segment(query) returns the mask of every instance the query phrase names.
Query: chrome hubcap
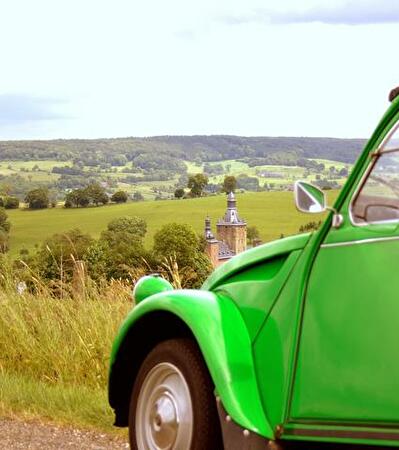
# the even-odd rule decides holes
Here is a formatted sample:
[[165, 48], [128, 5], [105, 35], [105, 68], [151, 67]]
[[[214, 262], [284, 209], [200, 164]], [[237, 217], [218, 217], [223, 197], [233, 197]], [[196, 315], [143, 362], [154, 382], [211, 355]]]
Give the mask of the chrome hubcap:
[[191, 396], [187, 383], [183, 375], [177, 367], [169, 363], [160, 363], [151, 369], [144, 381], [138, 399], [136, 411], [135, 428], [138, 447], [144, 450], [186, 450], [190, 448], [193, 428], [193, 416]]

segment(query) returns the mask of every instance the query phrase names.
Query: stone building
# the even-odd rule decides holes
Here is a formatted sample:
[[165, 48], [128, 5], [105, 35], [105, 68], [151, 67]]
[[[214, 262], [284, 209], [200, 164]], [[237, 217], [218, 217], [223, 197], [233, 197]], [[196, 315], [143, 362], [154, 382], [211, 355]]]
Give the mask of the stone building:
[[233, 192], [230, 192], [227, 197], [227, 209], [223, 217], [216, 223], [216, 239], [211, 230], [211, 221], [208, 216], [205, 220], [205, 225], [206, 253], [210, 259], [213, 267], [217, 267], [235, 255], [246, 250], [247, 232], [247, 223], [239, 217], [237, 209], [235, 196]]

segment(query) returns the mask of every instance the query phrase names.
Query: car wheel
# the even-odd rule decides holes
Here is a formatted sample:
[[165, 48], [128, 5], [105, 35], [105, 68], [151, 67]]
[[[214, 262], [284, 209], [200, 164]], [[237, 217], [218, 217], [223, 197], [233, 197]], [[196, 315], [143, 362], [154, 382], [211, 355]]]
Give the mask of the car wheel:
[[131, 398], [129, 414], [129, 435], [131, 448], [137, 450], [219, 450], [223, 448], [219, 422], [213, 390], [213, 385], [199, 349], [196, 343], [189, 339], [171, 339], [158, 344], [148, 355], [141, 366], [134, 384]]

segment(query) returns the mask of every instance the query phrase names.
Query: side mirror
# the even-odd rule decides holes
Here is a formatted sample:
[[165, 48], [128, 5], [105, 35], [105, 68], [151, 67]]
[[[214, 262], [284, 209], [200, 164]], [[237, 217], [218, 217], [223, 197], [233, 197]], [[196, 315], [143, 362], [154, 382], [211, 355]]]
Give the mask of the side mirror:
[[299, 211], [307, 213], [319, 213], [323, 212], [327, 210], [326, 198], [324, 192], [320, 189], [312, 184], [301, 181], [296, 181], [294, 187], [294, 194], [296, 207]]

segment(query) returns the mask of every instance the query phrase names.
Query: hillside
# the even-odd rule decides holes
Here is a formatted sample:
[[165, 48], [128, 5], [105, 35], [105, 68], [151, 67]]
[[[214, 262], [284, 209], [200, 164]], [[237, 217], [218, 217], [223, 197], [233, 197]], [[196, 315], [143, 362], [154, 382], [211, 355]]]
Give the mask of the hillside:
[[172, 199], [177, 188], [186, 188], [189, 174], [204, 173], [208, 178], [207, 193], [219, 192], [221, 183], [226, 175], [237, 177], [237, 189], [244, 191], [264, 191], [286, 190], [299, 178], [314, 182], [322, 187], [338, 188], [346, 178], [354, 161], [366, 142], [360, 139], [347, 139], [288, 137], [191, 136], [158, 136], [160, 137], [80, 140], [26, 141], [0, 141], [0, 196], [11, 195], [23, 200], [29, 191], [38, 187], [46, 187], [51, 193], [51, 198], [62, 202], [70, 190], [84, 187], [91, 183], [101, 183], [110, 195], [118, 190], [124, 190], [134, 200]]
[[143, 138], [131, 137], [127, 138], [99, 139], [86, 140], [82, 139], [38, 141], [0, 141], [0, 160], [51, 160], [66, 161], [76, 158], [96, 160], [100, 162], [109, 162], [116, 155], [124, 155], [129, 161], [141, 154], [164, 155], [174, 158], [185, 159], [191, 161], [197, 160], [204, 161], [220, 161], [228, 159], [238, 159], [246, 157], [267, 157], [273, 154], [283, 152], [294, 152], [298, 157], [328, 159], [352, 164], [360, 152], [365, 143], [364, 139], [313, 138], [305, 137], [248, 137], [219, 135], [205, 136], [163, 136]]
[[[35, 244], [39, 244], [46, 238], [54, 234], [74, 228], [79, 228], [97, 238], [100, 233], [112, 219], [126, 215], [139, 216], [146, 220], [148, 225], [148, 232], [146, 238], [146, 245], [151, 246], [154, 233], [164, 224], [170, 222], [179, 222], [191, 224], [198, 233], [202, 233], [204, 225], [204, 219], [207, 214], [211, 217], [214, 228], [217, 219], [223, 215], [226, 207], [226, 199], [224, 195], [185, 200], [152, 201], [110, 206], [73, 209], [57, 208], [37, 211], [21, 210], [12, 210], [8, 212], [11, 223], [11, 255], [17, 257], [21, 248], [33, 249]], [[237, 194], [237, 201], [240, 214], [247, 221], [248, 225], [256, 225], [264, 242], [279, 238], [281, 234], [288, 235], [297, 233], [300, 226], [310, 221], [319, 220], [320, 215], [307, 215], [297, 212], [294, 205], [292, 192], [261, 192], [253, 193]], [[331, 202], [337, 197], [337, 191], [329, 191]]]

